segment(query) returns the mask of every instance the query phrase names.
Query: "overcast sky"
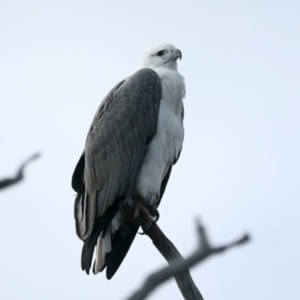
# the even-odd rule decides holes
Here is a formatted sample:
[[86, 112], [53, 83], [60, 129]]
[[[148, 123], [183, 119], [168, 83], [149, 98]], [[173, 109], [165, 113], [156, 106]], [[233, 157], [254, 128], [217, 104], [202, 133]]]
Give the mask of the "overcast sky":
[[[300, 123], [300, 5], [298, 1], [251, 1], [184, 1], [54, 2], [21, 2], [7, 1], [0, 2], [0, 141], [0, 179], [13, 174], [21, 161], [37, 151], [42, 151], [42, 157], [27, 168], [25, 180], [17, 186], [1, 191], [0, 245], [0, 294], [2, 299], [91, 299], [122, 300], [141, 284], [146, 275], [167, 264], [146, 236], [137, 236], [126, 258], [113, 279], [107, 282], [104, 273], [87, 276], [80, 268], [81, 241], [76, 237], [73, 214], [74, 192], [70, 187], [71, 175], [84, 146], [86, 134], [94, 114], [102, 99], [116, 83], [139, 69], [145, 52], [163, 42], [170, 42], [182, 51], [183, 59], [179, 63], [179, 71], [186, 78], [187, 94], [185, 101], [185, 138], [182, 155], [174, 169], [161, 205], [159, 225], [184, 256], [192, 252], [197, 244], [194, 219], [199, 215], [207, 227], [212, 242], [216, 245], [232, 241], [248, 231], [253, 238], [251, 243], [210, 259], [192, 270], [192, 276], [206, 300], [299, 299], [300, 251], [299, 235]], [[149, 299], [182, 299], [175, 282], [172, 280], [153, 293]]]

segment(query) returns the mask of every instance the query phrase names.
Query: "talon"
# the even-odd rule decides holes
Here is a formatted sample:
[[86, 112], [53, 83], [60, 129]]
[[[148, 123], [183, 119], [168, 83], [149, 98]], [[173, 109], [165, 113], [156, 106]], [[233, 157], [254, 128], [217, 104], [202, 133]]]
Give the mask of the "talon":
[[141, 216], [140, 213], [141, 213], [143, 218], [142, 225], [142, 226], [144, 230], [148, 230], [154, 222], [157, 222], [159, 218], [159, 213], [156, 207], [154, 206], [145, 204], [140, 197], [137, 196], [133, 197], [133, 198], [135, 210], [134, 211], [134, 217], [137, 218]]
[[155, 217], [157, 217], [155, 219], [155, 223], [159, 220], [160, 216], [158, 209]]
[[148, 209], [152, 217], [154, 217], [154, 220], [152, 221], [156, 222], [158, 221], [160, 216], [159, 212], [155, 206], [149, 206], [149, 207]]

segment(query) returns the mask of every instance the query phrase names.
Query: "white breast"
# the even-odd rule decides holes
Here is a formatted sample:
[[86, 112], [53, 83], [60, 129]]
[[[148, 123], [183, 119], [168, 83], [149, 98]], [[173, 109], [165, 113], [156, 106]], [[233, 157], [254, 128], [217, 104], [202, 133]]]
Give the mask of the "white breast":
[[[136, 182], [136, 188], [139, 193], [148, 204], [154, 204], [160, 192], [161, 183], [168, 170], [169, 166], [173, 164], [174, 160], [178, 158], [179, 153], [182, 148], [184, 133], [182, 122], [182, 100], [185, 95], [185, 86], [183, 77], [178, 72], [167, 69], [155, 69], [162, 81], [162, 97], [160, 105], [157, 128], [156, 132], [151, 142], [147, 147], [147, 151]], [[109, 227], [104, 238], [100, 236], [97, 242], [97, 250], [95, 268], [95, 273], [98, 273], [102, 268], [105, 262], [106, 254], [111, 251], [111, 237], [119, 228], [123, 222], [123, 213], [119, 210]], [[127, 196], [126, 201], [132, 205], [133, 203], [131, 196]]]
[[176, 71], [162, 68], [155, 70], [161, 79], [162, 83], [162, 97], [160, 105], [157, 128], [156, 133], [147, 148], [146, 154], [137, 179], [136, 188], [139, 193], [147, 203], [153, 205], [159, 196], [161, 183], [169, 168], [177, 158], [181, 150], [184, 136], [184, 131], [182, 123], [182, 100], [185, 95], [185, 86], [183, 77]]

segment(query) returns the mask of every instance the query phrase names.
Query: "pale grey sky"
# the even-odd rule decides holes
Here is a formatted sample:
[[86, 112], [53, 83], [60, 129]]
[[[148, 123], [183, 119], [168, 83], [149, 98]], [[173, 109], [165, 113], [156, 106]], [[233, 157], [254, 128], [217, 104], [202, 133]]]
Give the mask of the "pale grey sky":
[[[84, 145], [86, 133], [96, 109], [107, 92], [120, 80], [139, 69], [145, 52], [163, 42], [171, 42], [183, 52], [183, 60], [179, 62], [179, 70], [186, 79], [187, 95], [185, 102], [185, 135], [184, 148], [179, 162], [175, 167], [160, 209], [159, 225], [184, 255], [188, 255], [196, 246], [194, 218], [199, 215], [207, 227], [213, 243], [217, 244], [231, 241], [245, 232], [251, 232], [254, 241], [249, 244], [208, 260], [192, 270], [192, 276], [206, 299], [244, 299], [298, 300], [300, 294], [299, 281], [300, 270], [299, 254], [300, 138], [300, 58], [300, 5], [298, 1], [189, 1], [57, 2], [1, 1], [0, 6], [0, 120], [1, 134], [0, 178], [12, 174], [22, 160], [39, 150], [44, 156], [28, 168], [25, 181], [17, 186], [1, 192], [0, 294], [2, 299], [123, 299], [139, 286], [146, 275], [166, 264], [146, 236], [137, 236], [122, 266], [111, 281], [107, 281], [104, 274], [86, 276], [80, 269], [81, 244], [75, 233], [73, 214], [74, 193], [70, 186], [71, 175]], [[149, 299], [182, 299], [176, 285], [173, 281], [158, 289]]]

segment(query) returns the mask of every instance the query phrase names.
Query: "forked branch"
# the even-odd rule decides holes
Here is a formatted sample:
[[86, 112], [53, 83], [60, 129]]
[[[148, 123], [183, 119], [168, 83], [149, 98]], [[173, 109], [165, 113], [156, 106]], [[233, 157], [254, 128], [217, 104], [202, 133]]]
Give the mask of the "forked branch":
[[[186, 259], [184, 259], [170, 240], [165, 236], [156, 223], [155, 223], [148, 229], [143, 228], [144, 232], [151, 239], [155, 246], [168, 262], [169, 266], [162, 269], [150, 275], [145, 281], [142, 287], [133, 294], [128, 300], [141, 300], [146, 298], [156, 287], [172, 277], [174, 277], [184, 299], [189, 300], [203, 300], [203, 297], [193, 281], [188, 269], [213, 254], [224, 252], [226, 250], [249, 241], [250, 237], [246, 234], [241, 238], [234, 242], [218, 247], [212, 247], [209, 243], [204, 227], [197, 220], [197, 229], [199, 241], [199, 245], [197, 250], [192, 255]], [[123, 211], [126, 215], [128, 219], [140, 225], [143, 224], [142, 220], [133, 217], [133, 209], [128, 205], [122, 203], [120, 205]]]

